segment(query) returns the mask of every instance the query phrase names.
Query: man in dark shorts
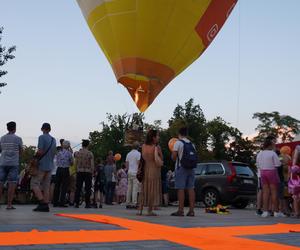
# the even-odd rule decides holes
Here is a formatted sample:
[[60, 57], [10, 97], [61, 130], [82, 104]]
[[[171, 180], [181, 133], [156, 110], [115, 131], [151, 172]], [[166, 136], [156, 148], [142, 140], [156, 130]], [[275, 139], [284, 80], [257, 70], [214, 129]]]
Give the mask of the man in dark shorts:
[[1, 137], [0, 142], [0, 154], [1, 152], [0, 160], [0, 199], [3, 191], [4, 182], [8, 181], [8, 199], [7, 210], [16, 209], [12, 205], [13, 198], [14, 196], [18, 178], [19, 168], [20, 155], [22, 152], [23, 143], [21, 138], [15, 135], [16, 129], [16, 122], [8, 122], [7, 125], [8, 134]]
[[54, 157], [56, 153], [56, 140], [50, 135], [51, 127], [49, 123], [44, 123], [41, 129], [43, 134], [39, 136], [38, 143], [38, 147], [37, 157], [40, 158], [38, 167], [38, 171], [37, 175], [31, 178], [31, 187], [35, 195], [38, 200], [38, 206], [32, 211], [39, 212], [49, 212], [50, 188], [51, 177], [52, 171], [54, 167]]
[[179, 130], [179, 140], [175, 143], [174, 148], [172, 154], [172, 160], [176, 161], [175, 168], [175, 188], [177, 189], [179, 204], [178, 210], [170, 215], [173, 216], [184, 216], [184, 210], [185, 190], [188, 190], [189, 200], [190, 204], [189, 210], [186, 216], [194, 217], [195, 197], [194, 185], [195, 181], [195, 173], [194, 169], [187, 169], [181, 166], [181, 160], [183, 156], [184, 145], [183, 141], [186, 143], [191, 143], [189, 139], [187, 139], [188, 131], [186, 127], [184, 127]]

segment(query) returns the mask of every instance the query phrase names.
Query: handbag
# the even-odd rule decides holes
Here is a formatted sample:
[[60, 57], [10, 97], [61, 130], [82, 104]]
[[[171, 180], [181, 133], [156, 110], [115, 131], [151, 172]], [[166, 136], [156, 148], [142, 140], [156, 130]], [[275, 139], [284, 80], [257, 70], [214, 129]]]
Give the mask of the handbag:
[[38, 166], [39, 162], [38, 158], [34, 157], [34, 158], [30, 160], [29, 165], [29, 175], [32, 176], [36, 176], [38, 173]]
[[32, 176], [36, 176], [38, 173], [39, 167], [38, 169], [39, 165], [39, 162], [49, 151], [53, 143], [54, 138], [52, 136], [52, 139], [50, 145], [44, 154], [39, 157], [35, 156], [34, 157], [34, 158], [30, 160], [29, 165], [29, 174]]
[[159, 147], [155, 146], [154, 154], [155, 162], [157, 167], [162, 167], [164, 163], [163, 162], [163, 161], [159, 155], [158, 152], [158, 148]]
[[140, 159], [137, 172], [136, 177], [139, 182], [142, 182], [144, 178], [145, 172], [145, 162], [142, 156], [141, 155], [141, 159]]

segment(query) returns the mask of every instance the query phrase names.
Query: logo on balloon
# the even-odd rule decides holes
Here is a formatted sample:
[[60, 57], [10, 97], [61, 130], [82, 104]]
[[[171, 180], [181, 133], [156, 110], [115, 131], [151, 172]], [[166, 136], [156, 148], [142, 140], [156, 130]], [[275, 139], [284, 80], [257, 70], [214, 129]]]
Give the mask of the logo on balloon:
[[210, 30], [209, 31], [207, 35], [208, 42], [209, 40], [210, 42], [214, 39], [217, 34], [219, 30], [218, 24], [214, 24]]

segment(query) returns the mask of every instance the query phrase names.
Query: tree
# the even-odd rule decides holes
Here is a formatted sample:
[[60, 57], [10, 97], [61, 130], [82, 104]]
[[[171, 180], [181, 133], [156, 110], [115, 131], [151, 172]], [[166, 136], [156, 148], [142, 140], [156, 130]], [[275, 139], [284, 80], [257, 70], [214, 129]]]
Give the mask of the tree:
[[20, 160], [20, 163], [21, 167], [20, 172], [28, 163], [29, 165], [30, 160], [32, 160], [36, 152], [36, 147], [34, 146], [25, 146], [24, 145], [23, 150]]
[[210, 120], [207, 124], [207, 129], [209, 137], [208, 142], [209, 145], [212, 149], [214, 156], [215, 159], [220, 160], [226, 159], [228, 158], [226, 153], [227, 151], [226, 145], [230, 142], [230, 140], [237, 136], [237, 135], [241, 133], [236, 129], [232, 127], [220, 117], [217, 117], [211, 121]]
[[255, 155], [259, 148], [254, 144], [252, 140], [249, 140], [249, 138], [243, 138], [241, 134], [236, 137], [234, 141], [231, 142], [228, 149], [227, 150], [227, 154], [230, 160], [246, 163], [253, 167], [255, 166]]
[[111, 150], [115, 153], [120, 153], [123, 160], [127, 153], [129, 148], [124, 147], [124, 139], [125, 132], [129, 125], [129, 114], [117, 115], [107, 114], [108, 123], [103, 122], [101, 123], [102, 127], [102, 131], [97, 131], [91, 132], [89, 137], [91, 142], [90, 148], [94, 155], [96, 159], [98, 158], [105, 159], [109, 151]]
[[[7, 74], [8, 72], [4, 70], [1, 70], [2, 67], [10, 60], [14, 59], [15, 57], [13, 54], [14, 51], [15, 53], [16, 47], [17, 46], [14, 46], [7, 48], [1, 44], [3, 31], [3, 27], [0, 27], [0, 74], [0, 78]], [[0, 88], [6, 86], [7, 84], [8, 83], [2, 82], [0, 82]]]
[[194, 105], [194, 101], [192, 98], [186, 102], [184, 106], [179, 105], [178, 104], [174, 110], [173, 115], [168, 122], [169, 124], [169, 134], [173, 137], [177, 136], [179, 128], [183, 126], [187, 127], [189, 131], [189, 135], [192, 139], [192, 140], [196, 147], [200, 155], [200, 159], [204, 155], [207, 150], [207, 143], [208, 135], [206, 125], [206, 120], [203, 111], [199, 105]]
[[278, 112], [275, 111], [270, 113], [265, 112], [261, 113], [254, 113], [253, 119], [258, 119], [260, 123], [256, 128], [256, 131], [258, 131], [258, 136], [255, 137], [255, 141], [258, 143], [262, 143], [267, 136], [271, 134], [273, 135], [282, 142], [289, 142], [293, 140], [296, 135], [300, 132], [300, 121], [290, 116], [286, 115], [282, 115]]

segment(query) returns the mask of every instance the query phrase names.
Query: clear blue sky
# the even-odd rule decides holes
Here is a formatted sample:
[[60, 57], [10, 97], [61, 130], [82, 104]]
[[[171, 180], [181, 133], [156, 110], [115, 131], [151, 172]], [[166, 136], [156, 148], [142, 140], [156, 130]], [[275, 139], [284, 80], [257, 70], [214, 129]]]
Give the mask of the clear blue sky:
[[[22, 1], [16, 0], [0, 0], [1, 11], [0, 16], [0, 26], [5, 26], [3, 44], [17, 46], [16, 59], [5, 66], [9, 73], [4, 79], [9, 85], [3, 89], [0, 98], [0, 135], [6, 132], [5, 125], [7, 121], [14, 120], [18, 123], [18, 134], [22, 136], [27, 144], [35, 144], [35, 138], [39, 135], [42, 122], [49, 121], [53, 128], [52, 134], [58, 138], [62, 137], [77, 142], [82, 138], [87, 138], [89, 132], [100, 128], [99, 123], [105, 119], [107, 112], [114, 114], [138, 111], [124, 87], [117, 84], [109, 64], [93, 38], [75, 0], [53, 0], [49, 1], [31, 0]], [[257, 122], [251, 119], [254, 112], [270, 112], [275, 110], [300, 119], [299, 99], [300, 95], [300, 45], [300, 0], [240, 0], [237, 6], [216, 39], [201, 57], [170, 84], [159, 96], [145, 114], [148, 122], [161, 119], [165, 125], [177, 103], [182, 104], [192, 96], [200, 106], [209, 120], [219, 115], [246, 134], [253, 134]], [[241, 82], [239, 112], [237, 112], [238, 80], [239, 71]], [[240, 54], [238, 48], [240, 36]], [[240, 16], [240, 33], [239, 30], [239, 14]]]

